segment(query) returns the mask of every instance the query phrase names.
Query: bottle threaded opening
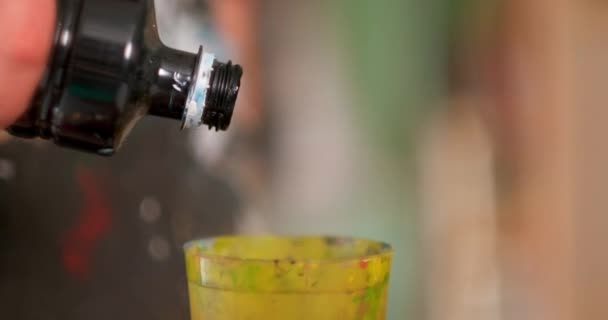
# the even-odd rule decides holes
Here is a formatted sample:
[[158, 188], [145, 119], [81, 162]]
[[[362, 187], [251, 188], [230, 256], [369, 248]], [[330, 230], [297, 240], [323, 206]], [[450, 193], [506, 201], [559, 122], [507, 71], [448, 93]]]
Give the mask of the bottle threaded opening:
[[215, 60], [213, 64], [213, 70], [210, 78], [205, 105], [201, 121], [211, 129], [220, 130], [227, 130], [230, 124], [235, 105], [240, 88], [240, 83], [243, 71], [240, 65], [232, 64], [232, 62], [223, 63]]

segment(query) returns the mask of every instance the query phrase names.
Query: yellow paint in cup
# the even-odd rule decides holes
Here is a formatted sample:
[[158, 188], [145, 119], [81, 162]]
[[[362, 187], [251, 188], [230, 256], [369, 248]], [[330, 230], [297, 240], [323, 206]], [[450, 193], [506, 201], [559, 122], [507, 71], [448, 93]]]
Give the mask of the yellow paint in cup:
[[192, 320], [325, 320], [378, 320], [385, 319], [388, 284], [390, 272], [392, 248], [386, 243], [354, 238], [303, 236], [228, 236], [210, 239], [193, 241], [185, 245], [186, 260]]

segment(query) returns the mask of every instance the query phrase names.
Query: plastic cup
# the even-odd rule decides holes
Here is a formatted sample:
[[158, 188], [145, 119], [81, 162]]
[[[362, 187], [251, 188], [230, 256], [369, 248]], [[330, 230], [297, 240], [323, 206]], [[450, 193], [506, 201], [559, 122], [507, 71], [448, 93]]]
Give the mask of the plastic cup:
[[229, 236], [188, 242], [185, 247], [191, 314], [191, 320], [295, 320], [299, 319], [330, 320], [374, 320], [385, 319], [392, 250], [386, 243], [354, 238], [303, 236], [294, 237], [278, 236]]

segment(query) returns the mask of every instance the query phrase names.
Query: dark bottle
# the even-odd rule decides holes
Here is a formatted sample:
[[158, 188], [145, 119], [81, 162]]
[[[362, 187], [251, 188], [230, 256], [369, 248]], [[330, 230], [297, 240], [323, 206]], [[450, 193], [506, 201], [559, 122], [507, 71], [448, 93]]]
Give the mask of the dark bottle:
[[8, 131], [19, 137], [52, 139], [56, 144], [104, 155], [112, 155], [120, 146], [137, 121], [147, 114], [180, 120], [184, 129], [204, 124], [217, 130], [226, 130], [229, 126], [240, 85], [242, 70], [240, 66], [217, 61], [212, 54], [203, 52], [202, 47], [197, 54], [179, 51], [161, 44], [156, 24], [154, 0], [57, 0], [57, 24], [54, 36], [54, 43], [46, 70], [27, 112]]

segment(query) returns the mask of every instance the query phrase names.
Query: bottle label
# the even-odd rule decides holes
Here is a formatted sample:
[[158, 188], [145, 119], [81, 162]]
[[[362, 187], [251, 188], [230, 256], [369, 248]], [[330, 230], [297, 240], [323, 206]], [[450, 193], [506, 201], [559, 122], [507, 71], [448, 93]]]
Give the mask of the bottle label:
[[186, 102], [186, 109], [184, 114], [184, 118], [182, 126], [184, 129], [197, 127], [201, 125], [204, 109], [212, 71], [213, 71], [213, 64], [215, 60], [215, 55], [203, 51], [202, 57], [199, 62], [198, 70]]

